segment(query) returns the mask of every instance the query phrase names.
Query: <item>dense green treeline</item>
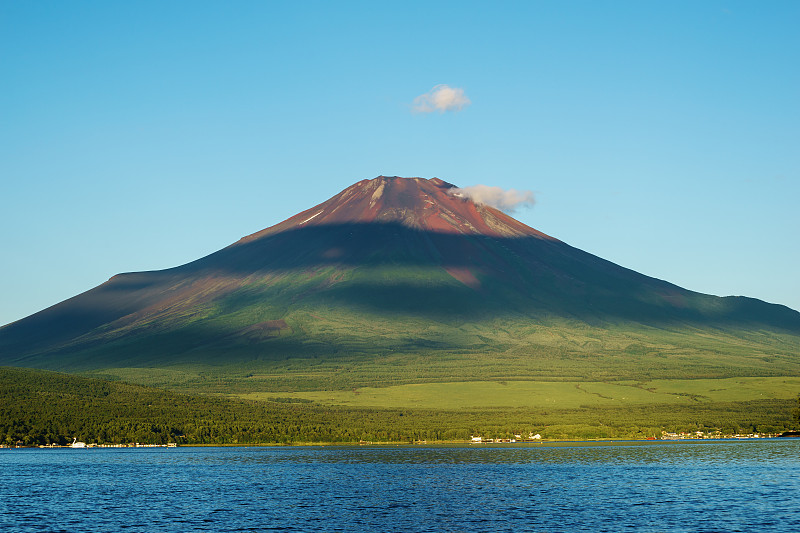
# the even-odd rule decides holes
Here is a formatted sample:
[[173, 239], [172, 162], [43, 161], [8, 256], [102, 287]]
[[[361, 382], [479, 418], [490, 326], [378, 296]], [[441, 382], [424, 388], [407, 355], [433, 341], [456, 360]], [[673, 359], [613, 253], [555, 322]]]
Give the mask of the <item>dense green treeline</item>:
[[625, 408], [581, 409], [550, 411], [523, 409], [445, 411], [324, 407], [308, 402], [248, 402], [218, 397], [185, 395], [146, 387], [37, 370], [0, 367], [0, 443], [8, 445], [66, 444], [74, 438], [89, 443], [120, 443], [241, 444], [319, 442], [391, 442], [468, 440], [471, 435], [498, 438], [538, 433], [545, 438], [645, 438], [659, 435], [662, 430], [675, 431], [774, 432], [797, 428], [796, 402], [784, 400], [718, 403], [694, 407], [637, 406]]

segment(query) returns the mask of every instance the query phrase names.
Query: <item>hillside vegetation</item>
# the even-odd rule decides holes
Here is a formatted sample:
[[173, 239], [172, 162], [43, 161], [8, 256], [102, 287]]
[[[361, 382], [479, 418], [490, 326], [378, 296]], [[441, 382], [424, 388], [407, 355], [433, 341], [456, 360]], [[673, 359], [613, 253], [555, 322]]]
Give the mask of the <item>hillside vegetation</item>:
[[501, 408], [447, 409], [332, 407], [298, 399], [274, 398], [261, 401], [246, 401], [181, 394], [145, 387], [38, 370], [0, 367], [0, 442], [7, 445], [67, 444], [74, 438], [90, 443], [139, 443], [226, 444], [397, 442], [468, 440], [472, 434], [498, 438], [539, 432], [544, 438], [645, 438], [659, 435], [662, 430], [673, 431], [774, 432], [797, 428], [796, 400], [777, 399], [692, 405], [678, 404], [665, 409], [651, 405], [615, 406], [590, 406], [562, 409]]
[[[379, 387], [419, 383], [474, 381], [647, 381], [655, 379], [692, 379], [800, 376], [800, 336], [767, 330], [671, 323], [657, 326], [632, 323], [594, 323], [552, 316], [536, 318], [508, 311], [480, 319], [459, 317], [458, 310], [434, 316], [417, 316], [408, 312], [379, 313], [363, 308], [324, 304], [325, 295], [312, 296], [283, 314], [269, 310], [281, 300], [257, 294], [241, 294], [178, 329], [140, 339], [124, 337], [82, 351], [79, 358], [67, 353], [61, 359], [65, 370], [90, 372], [100, 377], [124, 380], [186, 392], [209, 391], [224, 393], [288, 392]], [[283, 329], [249, 329], [243, 325], [264, 322], [279, 315]], [[151, 330], [170, 327], [153, 323]], [[398, 295], [395, 308], [404, 303]]]

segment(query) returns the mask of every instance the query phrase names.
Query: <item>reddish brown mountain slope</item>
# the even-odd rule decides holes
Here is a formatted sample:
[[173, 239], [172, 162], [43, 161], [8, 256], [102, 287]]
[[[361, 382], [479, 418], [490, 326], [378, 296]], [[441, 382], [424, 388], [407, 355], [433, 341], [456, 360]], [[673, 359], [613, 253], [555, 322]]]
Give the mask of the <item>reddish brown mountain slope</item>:
[[276, 225], [246, 237], [239, 242], [246, 242], [279, 232], [304, 227], [350, 224], [394, 223], [418, 230], [457, 234], [470, 234], [497, 237], [515, 237], [530, 236], [551, 239], [544, 234], [527, 226], [496, 209], [475, 203], [454, 192], [455, 186], [439, 179], [407, 178], [380, 176], [371, 180], [363, 180], [349, 187], [325, 202], [300, 213]]

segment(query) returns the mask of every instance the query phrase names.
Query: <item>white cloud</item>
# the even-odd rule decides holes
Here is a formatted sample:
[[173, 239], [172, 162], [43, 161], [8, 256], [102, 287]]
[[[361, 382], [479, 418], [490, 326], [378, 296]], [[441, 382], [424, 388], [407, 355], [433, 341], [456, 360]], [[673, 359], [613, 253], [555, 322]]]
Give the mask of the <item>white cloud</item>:
[[513, 213], [518, 207], [531, 207], [536, 203], [533, 191], [518, 191], [514, 189], [505, 190], [499, 187], [483, 185], [476, 185], [468, 187], [450, 189], [449, 193], [454, 196], [470, 198], [475, 203], [491, 206], [508, 213]]
[[413, 104], [413, 111], [423, 113], [430, 113], [436, 111], [442, 113], [446, 111], [459, 111], [463, 108], [471, 104], [470, 100], [465, 94], [463, 88], [453, 88], [445, 84], [442, 84], [434, 86], [430, 91], [415, 98]]

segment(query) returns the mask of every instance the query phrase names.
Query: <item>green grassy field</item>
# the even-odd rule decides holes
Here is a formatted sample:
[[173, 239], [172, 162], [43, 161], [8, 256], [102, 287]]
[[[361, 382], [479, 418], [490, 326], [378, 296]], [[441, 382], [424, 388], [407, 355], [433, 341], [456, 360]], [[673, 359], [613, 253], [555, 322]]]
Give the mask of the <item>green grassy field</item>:
[[777, 399], [784, 400], [796, 398], [800, 389], [800, 377], [749, 377], [741, 378], [685, 380], [656, 380], [645, 382], [599, 382], [487, 381], [415, 384], [376, 388], [368, 387], [346, 391], [309, 391], [293, 393], [243, 393], [238, 397], [255, 400], [272, 400], [279, 398], [290, 400], [309, 400], [319, 404], [356, 407], [441, 409], [445, 410], [519, 408], [543, 409], [614, 408], [629, 406], [645, 406], [692, 405]]

